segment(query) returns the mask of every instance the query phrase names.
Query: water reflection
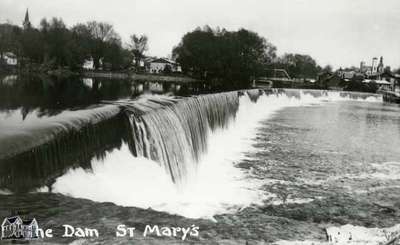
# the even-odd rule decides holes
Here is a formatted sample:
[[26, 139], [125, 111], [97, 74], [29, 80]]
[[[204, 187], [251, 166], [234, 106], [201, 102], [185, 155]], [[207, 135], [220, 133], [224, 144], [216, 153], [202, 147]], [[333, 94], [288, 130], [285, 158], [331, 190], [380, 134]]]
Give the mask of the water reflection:
[[64, 110], [84, 108], [90, 105], [98, 103], [104, 100], [113, 100], [131, 98], [137, 97], [139, 95], [148, 93], [153, 94], [167, 94], [185, 96], [201, 92], [201, 84], [193, 83], [176, 84], [172, 82], [144, 81], [137, 81], [129, 79], [89, 78], [80, 78], [78, 77], [68, 78], [41, 76], [14, 75], [0, 76], [0, 113], [10, 112], [12, 110], [18, 110], [21, 114], [21, 120], [26, 119], [28, 114], [36, 111], [39, 117], [46, 115], [47, 116], [56, 115]]

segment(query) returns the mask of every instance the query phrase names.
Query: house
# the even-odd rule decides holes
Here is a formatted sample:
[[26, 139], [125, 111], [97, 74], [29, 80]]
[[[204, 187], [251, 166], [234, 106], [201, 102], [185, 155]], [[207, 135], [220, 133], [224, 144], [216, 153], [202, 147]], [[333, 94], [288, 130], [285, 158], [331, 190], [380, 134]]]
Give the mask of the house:
[[15, 216], [13, 217], [5, 218], [1, 226], [1, 239], [17, 239], [22, 238], [22, 226], [23, 222], [22, 220], [19, 216]]
[[368, 84], [370, 83], [374, 83], [378, 86], [378, 90], [382, 90], [391, 91], [393, 87], [393, 85], [392, 83], [385, 80], [375, 80], [365, 79], [361, 82]]
[[153, 60], [157, 59], [156, 57], [152, 57], [148, 56], [150, 57], [145, 57], [139, 61], [139, 65], [140, 66], [136, 67], [136, 60], [137, 59], [133, 58], [132, 63], [134, 67], [132, 68], [135, 69], [137, 70], [135, 71], [145, 72], [149, 72], [150, 68], [150, 64]]
[[149, 61], [147, 67], [147, 71], [150, 73], [163, 73], [168, 71], [171, 72], [180, 72], [182, 71], [180, 65], [177, 63], [171, 60], [164, 58], [156, 58], [158, 59], [153, 59]]
[[345, 80], [350, 80], [355, 76], [357, 72], [354, 70], [339, 70], [338, 72], [338, 76]]
[[94, 70], [95, 66], [94, 68], [94, 62], [93, 58], [89, 58], [91, 59], [85, 59], [84, 64], [83, 62], [82, 68], [86, 70]]
[[1, 225], [1, 238], [2, 240], [15, 239], [30, 240], [38, 237], [38, 229], [39, 229], [37, 221], [33, 217], [33, 219], [22, 220], [19, 216], [15, 216], [13, 217], [5, 218]]
[[343, 89], [345, 86], [345, 82], [339, 75], [329, 72], [324, 72], [319, 74], [317, 79], [317, 83], [320, 88], [332, 90], [343, 90]]
[[35, 218], [32, 219], [24, 220], [23, 219], [22, 228], [22, 235], [24, 239], [31, 239], [38, 238], [38, 224]]
[[2, 57], [3, 57], [3, 60], [5, 64], [12, 66], [16, 66], [18, 63], [17, 57], [14, 53], [10, 52], [5, 52], [7, 53], [4, 53]]

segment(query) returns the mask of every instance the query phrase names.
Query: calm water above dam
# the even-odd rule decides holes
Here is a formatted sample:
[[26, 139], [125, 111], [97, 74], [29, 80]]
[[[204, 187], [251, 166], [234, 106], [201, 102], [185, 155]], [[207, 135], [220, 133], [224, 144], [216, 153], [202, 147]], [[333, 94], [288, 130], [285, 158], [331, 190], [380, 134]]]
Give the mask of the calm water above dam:
[[[93, 85], [80, 90], [70, 89], [76, 92], [81, 91], [81, 97], [56, 103], [53, 97], [42, 96], [44, 100], [32, 99], [39, 89], [32, 89], [30, 95], [25, 94], [19, 99], [11, 93], [0, 92], [0, 157], [0, 176], [0, 214], [5, 215], [20, 208], [30, 215], [39, 217], [48, 226], [53, 218], [61, 222], [69, 219], [69, 213], [55, 210], [66, 210], [87, 217], [78, 221], [83, 224], [98, 225], [105, 230], [111, 222], [122, 222], [126, 207], [152, 209], [135, 212], [136, 217], [153, 217], [154, 222], [178, 222], [172, 217], [154, 218], [153, 210], [180, 215], [201, 223], [200, 239], [228, 239], [234, 241], [251, 240], [291, 244], [294, 240], [326, 242], [324, 228], [328, 228], [328, 236], [338, 241], [351, 239], [356, 244], [377, 244], [387, 239], [384, 234], [397, 231], [400, 218], [400, 106], [383, 103], [381, 97], [368, 94], [290, 90], [264, 92], [256, 90], [245, 92], [231, 92], [185, 98], [172, 96], [180, 92], [163, 89], [140, 95], [130, 84], [121, 83], [115, 93], [100, 88], [112, 85], [104, 81], [93, 96]], [[78, 197], [95, 201], [92, 205], [105, 213], [97, 213], [95, 209], [84, 209], [86, 202]], [[29, 203], [37, 205], [38, 200], [52, 212], [29, 207]], [[108, 235], [100, 243], [109, 244], [116, 238]], [[7, 83], [11, 91], [16, 91], [16, 84]], [[98, 202], [109, 202], [116, 206], [103, 206]]]

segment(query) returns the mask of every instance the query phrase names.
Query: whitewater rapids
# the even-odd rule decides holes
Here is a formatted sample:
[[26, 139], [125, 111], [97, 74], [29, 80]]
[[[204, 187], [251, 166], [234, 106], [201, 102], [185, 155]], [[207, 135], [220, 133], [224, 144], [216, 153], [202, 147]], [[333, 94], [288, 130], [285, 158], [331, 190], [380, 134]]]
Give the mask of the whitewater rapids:
[[101, 202], [112, 202], [120, 205], [154, 209], [193, 218], [211, 218], [217, 214], [235, 212], [244, 207], [254, 204], [260, 204], [265, 197], [260, 190], [263, 181], [250, 178], [247, 173], [234, 165], [247, 157], [246, 153], [255, 151], [254, 145], [258, 126], [262, 121], [272, 117], [274, 113], [286, 107], [310, 106], [345, 100], [375, 101], [382, 102], [379, 96], [353, 96], [336, 92], [316, 92], [288, 91], [284, 93], [264, 93], [254, 90], [240, 95], [236, 92], [226, 93], [222, 100], [219, 96], [190, 98], [179, 101], [160, 100], [157, 115], [150, 110], [135, 110], [130, 121], [132, 128], [133, 140], [100, 160], [92, 160], [92, 171], [87, 171], [81, 168], [72, 169], [66, 174], [58, 178], [53, 186], [53, 191], [79, 198], [86, 198]]

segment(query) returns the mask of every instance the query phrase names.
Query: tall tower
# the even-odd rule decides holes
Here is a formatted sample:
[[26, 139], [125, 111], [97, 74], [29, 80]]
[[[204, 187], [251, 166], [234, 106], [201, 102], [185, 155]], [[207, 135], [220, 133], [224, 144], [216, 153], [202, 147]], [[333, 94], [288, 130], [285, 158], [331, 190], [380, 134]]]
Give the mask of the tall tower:
[[29, 12], [27, 8], [25, 15], [25, 17], [23, 23], [23, 28], [26, 29], [27, 29], [31, 28], [31, 24], [29, 18]]
[[380, 61], [377, 69], [379, 73], [383, 73], [384, 71], [384, 70], [383, 55], [382, 57], [381, 55], [380, 60]]
[[364, 72], [365, 67], [365, 63], [366, 62], [362, 61], [360, 63], [360, 72]]
[[377, 60], [378, 60], [375, 56], [372, 60], [372, 73], [375, 73], [373, 74], [377, 73], [377, 66], [378, 68]]

